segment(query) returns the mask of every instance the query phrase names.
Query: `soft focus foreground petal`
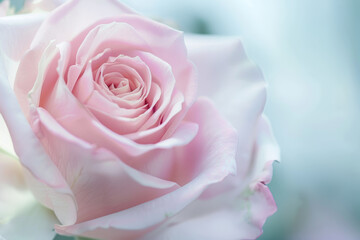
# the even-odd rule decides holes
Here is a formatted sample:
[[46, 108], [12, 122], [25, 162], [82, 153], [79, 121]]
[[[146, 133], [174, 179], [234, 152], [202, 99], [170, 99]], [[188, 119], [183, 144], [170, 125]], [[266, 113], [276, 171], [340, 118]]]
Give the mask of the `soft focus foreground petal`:
[[[240, 178], [240, 176], [228, 176], [227, 181], [215, 184], [221, 193], [211, 197], [202, 198], [191, 204], [176, 216], [170, 219], [161, 227], [147, 235], [141, 240], [147, 240], [156, 239], [161, 240], [170, 239], [174, 240], [181, 239], [216, 240], [220, 239], [233, 240], [249, 240], [256, 239], [262, 232], [262, 228], [267, 218], [273, 214], [277, 208], [270, 191], [265, 184], [270, 182], [272, 174], [272, 161], [279, 159], [279, 148], [272, 134], [268, 120], [263, 115], [258, 122], [257, 127], [257, 131], [255, 143], [253, 141], [254, 153], [251, 166], [245, 180]], [[232, 190], [228, 187], [231, 181]]]
[[36, 201], [31, 193], [26, 187], [22, 173], [22, 169], [20, 163], [12, 156], [0, 150], [0, 235], [7, 240], [23, 240], [25, 236], [30, 240], [40, 240], [38, 239], [51, 240], [56, 233], [52, 230], [57, 221], [53, 213], [40, 206]]
[[236, 131], [221, 117], [209, 100], [203, 99], [199, 99], [190, 110], [187, 119], [199, 125], [199, 132], [193, 141], [187, 145], [178, 148], [176, 153], [179, 161], [176, 163], [183, 164], [182, 167], [192, 164], [196, 165], [196, 172], [188, 173], [188, 177], [183, 171], [184, 177], [193, 178], [193, 180], [176, 190], [161, 197], [122, 211], [103, 217], [70, 226], [59, 226], [55, 229], [61, 234], [80, 235], [104, 239], [132, 239], [152, 230], [153, 227], [176, 214], [189, 204], [199, 197], [203, 190], [209, 185], [221, 181], [228, 175], [235, 172], [235, 158], [237, 139]]
[[0, 18], [0, 52], [2, 52], [11, 58], [15, 60], [19, 60], [30, 46], [35, 34], [42, 22], [48, 14], [42, 13], [38, 13], [36, 14], [26, 14], [11, 16], [4, 17]]
[[[56, 167], [45, 152], [42, 146], [24, 116], [22, 112], [15, 96], [7, 80], [6, 72], [2, 72], [0, 76], [0, 96], [7, 101], [0, 101], [0, 111], [6, 123], [13, 141], [15, 151], [24, 167], [29, 171], [29, 177], [39, 184], [39, 187], [35, 190], [38, 192], [49, 192], [48, 199], [42, 199], [42, 203], [54, 210], [57, 216], [61, 222], [70, 224], [76, 222], [76, 206], [73, 200], [73, 194], [69, 187]], [[0, 70], [4, 68], [0, 66]]]

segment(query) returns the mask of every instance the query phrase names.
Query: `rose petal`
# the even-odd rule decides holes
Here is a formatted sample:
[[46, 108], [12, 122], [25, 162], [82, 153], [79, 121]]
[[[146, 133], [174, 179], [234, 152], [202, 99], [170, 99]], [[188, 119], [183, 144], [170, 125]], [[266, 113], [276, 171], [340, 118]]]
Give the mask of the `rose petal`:
[[[37, 31], [35, 37], [31, 39], [30, 49], [24, 56], [19, 67], [16, 77], [15, 84], [15, 91], [26, 117], [30, 111], [25, 106], [27, 102], [27, 94], [33, 86], [36, 80], [38, 65], [43, 52], [50, 42], [55, 41], [55, 44], [64, 41], [70, 41], [85, 29], [101, 19], [108, 17], [114, 17], [123, 14], [133, 13], [132, 11], [115, 0], [110, 0], [102, 1], [100, 5], [95, 1], [76, 0], [72, 1], [69, 1], [59, 7], [48, 15]], [[73, 19], [78, 19], [74, 23]], [[14, 41], [9, 40], [9, 44]], [[100, 14], [105, 12], [107, 15]], [[86, 12], [82, 10], [86, 8]], [[6, 36], [6, 39], [11, 39]], [[67, 26], [73, 26], [70, 28]]]
[[47, 14], [41, 13], [43, 14], [25, 14], [12, 16], [2, 17], [0, 19], [0, 51], [4, 53], [9, 57], [15, 60], [19, 60], [30, 46], [35, 34], [43, 20], [46, 18]]
[[[0, 111], [7, 125], [12, 138], [15, 150], [22, 164], [29, 172], [29, 180], [31, 179], [40, 185], [29, 186], [34, 188], [38, 193], [48, 192], [48, 198], [38, 199], [46, 206], [54, 210], [57, 216], [61, 222], [70, 224], [76, 221], [76, 206], [73, 200], [73, 194], [69, 187], [56, 167], [45, 152], [41, 144], [33, 132], [23, 114], [6, 77], [6, 73], [0, 76], [0, 95], [7, 101], [0, 101]], [[41, 188], [37, 188], [37, 186], [41, 186]]]
[[[176, 183], [160, 179], [133, 169], [107, 150], [103, 148], [92, 145], [74, 137], [64, 129], [44, 110], [39, 108], [36, 115], [32, 118], [38, 118], [39, 128], [38, 135], [43, 136], [44, 144], [55, 160], [57, 166], [73, 190], [79, 207], [78, 212], [78, 221], [83, 221], [95, 218], [116, 212], [153, 199], [174, 190], [178, 188]], [[115, 191], [115, 189], [123, 189], [123, 191]]]
[[[252, 178], [248, 177], [249, 168], [254, 164], [252, 153], [253, 155], [254, 142], [257, 137], [258, 125], [262, 121], [262, 114], [266, 99], [266, 83], [259, 68], [250, 61], [247, 57], [241, 42], [238, 38], [230, 37], [187, 35], [185, 39], [187, 44], [190, 59], [195, 63], [198, 68], [199, 80], [199, 94], [209, 96], [214, 102], [216, 106], [238, 130], [239, 137], [237, 157], [238, 169], [238, 175], [241, 179], [241, 183], [246, 187], [245, 181]], [[215, 195], [222, 191], [226, 191], [233, 187], [235, 181], [231, 179], [226, 179], [227, 184], [221, 185], [217, 187], [216, 185], [207, 190], [207, 194], [211, 195]], [[272, 149], [278, 149], [277, 144], [272, 144]], [[260, 169], [262, 169], [264, 163], [259, 163]], [[278, 154], [271, 159], [277, 159]]]
[[64, 234], [82, 235], [90, 237], [100, 237], [103, 239], [117, 239], [125, 236], [129, 238], [143, 234], [157, 224], [176, 214], [199, 196], [207, 185], [222, 181], [229, 173], [235, 173], [235, 158], [237, 138], [235, 130], [221, 117], [208, 100], [202, 99], [197, 101], [189, 112], [188, 119], [196, 123], [200, 126], [199, 132], [194, 140], [189, 144], [178, 149], [178, 163], [183, 162], [184, 171], [187, 166], [199, 164], [195, 168], [197, 172], [191, 172], [185, 177], [194, 178], [191, 182], [174, 191], [163, 196], [134, 207], [103, 217], [70, 226], [56, 226], [57, 233]]
[[268, 189], [261, 189], [265, 185], [260, 185], [257, 192], [250, 192], [248, 196], [246, 194], [237, 196], [225, 195], [218, 199], [213, 199], [210, 201], [199, 201], [185, 209], [178, 215], [163, 226], [141, 239], [146, 240], [155, 239], [159, 240], [172, 239], [176, 240], [185, 239], [197, 239], [216, 240], [220, 239], [237, 240], [245, 240], [256, 239], [260, 234], [265, 219], [276, 211], [276, 207], [274, 202]]
[[[192, 64], [187, 60], [186, 49], [183, 43], [183, 36], [181, 32], [170, 29], [168, 26], [137, 16], [133, 10], [115, 0], [108, 0], [102, 1], [100, 5], [95, 1], [78, 0], [76, 1], [70, 1], [57, 9], [44, 22], [40, 28], [32, 44], [32, 48], [38, 45], [43, 45], [47, 46], [48, 42], [54, 39], [58, 42], [65, 41], [69, 41], [73, 39], [81, 32], [100, 20], [113, 18], [120, 22], [125, 22], [133, 26], [137, 31], [141, 32], [143, 39], [146, 39], [154, 51], [154, 55], [159, 56], [173, 67], [174, 74], [176, 79], [182, 79], [182, 81], [177, 81], [178, 88], [186, 93], [185, 101], [187, 105], [191, 104], [195, 98], [196, 83], [194, 79], [194, 74]], [[123, 19], [118, 17], [128, 15]], [[73, 19], [77, 19], [75, 25]], [[70, 29], [68, 26], [72, 26]]]
[[[152, 144], [140, 144], [133, 141], [124, 136], [116, 134], [104, 126], [90, 114], [88, 110], [74, 97], [67, 87], [64, 81], [64, 75], [68, 59], [69, 44], [62, 44], [57, 46], [60, 53], [59, 65], [57, 69], [59, 78], [50, 77], [50, 84], [55, 79], [56, 83], [47, 94], [49, 97], [42, 105], [58, 122], [63, 127], [73, 134], [73, 135], [90, 143], [110, 150], [118, 156], [130, 155], [131, 156], [138, 156], [155, 149], [166, 149], [187, 144], [195, 136], [196, 131], [186, 136], [180, 134], [176, 131], [168, 138], [162, 141]], [[38, 82], [34, 88], [34, 92], [37, 89], [41, 89], [41, 81]], [[52, 49], [50, 45], [48, 49]], [[182, 102], [177, 100], [177, 102]], [[81, 128], [77, 126], [82, 126]]]
[[270, 182], [272, 174], [272, 163], [275, 159], [279, 159], [279, 151], [278, 146], [272, 134], [269, 123], [265, 117], [262, 117], [257, 126], [257, 135], [255, 143], [255, 153], [251, 164], [255, 166], [250, 169], [246, 180], [239, 179], [239, 176], [229, 176], [235, 181], [239, 182], [236, 188], [229, 189], [226, 182], [220, 182], [216, 184], [221, 189], [221, 193], [211, 197], [201, 199], [194, 202], [173, 218], [169, 219], [165, 224], [143, 238], [141, 240], [159, 239], [157, 240], [174, 239], [203, 239], [214, 240], [223, 239], [236, 240], [241, 239], [245, 240], [256, 239], [261, 235], [263, 225], [268, 217], [275, 212], [277, 208], [271, 193], [265, 184]]
[[129, 8], [115, 0], [109, 0], [101, 1], [101, 5], [97, 1], [77, 0], [69, 1], [59, 7], [49, 15], [49, 16], [40, 27], [32, 43], [32, 48], [40, 44], [40, 45], [45, 44], [45, 48], [50, 41], [54, 40], [58, 43], [64, 41], [69, 41], [72, 39], [85, 29], [104, 18], [116, 17], [125, 14], [133, 14], [134, 12]]
[[[241, 134], [243, 130], [248, 133], [254, 130], [253, 126], [257, 121], [263, 110], [266, 98], [266, 87], [267, 85], [259, 68], [247, 58], [241, 42], [238, 38], [229, 37], [192, 35], [186, 35], [186, 45], [188, 49], [190, 59], [194, 62], [198, 69], [199, 85], [199, 96], [207, 96], [214, 101], [215, 105], [239, 131]], [[245, 130], [250, 127], [250, 130]]]

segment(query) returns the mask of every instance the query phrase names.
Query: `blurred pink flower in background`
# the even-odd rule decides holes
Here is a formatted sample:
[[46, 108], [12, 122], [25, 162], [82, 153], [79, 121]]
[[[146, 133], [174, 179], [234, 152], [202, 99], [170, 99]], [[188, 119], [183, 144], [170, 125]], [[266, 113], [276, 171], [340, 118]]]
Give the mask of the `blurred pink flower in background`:
[[54, 9], [65, 2], [67, 0], [25, 0], [24, 2], [20, 1], [16, 1], [4, 0], [0, 3], [0, 17], [3, 16], [17, 14], [21, 14], [34, 12], [45, 11], [50, 11]]
[[8, 1], [2, 1], [0, 4], [0, 17], [5, 16], [6, 16], [9, 9], [10, 2]]

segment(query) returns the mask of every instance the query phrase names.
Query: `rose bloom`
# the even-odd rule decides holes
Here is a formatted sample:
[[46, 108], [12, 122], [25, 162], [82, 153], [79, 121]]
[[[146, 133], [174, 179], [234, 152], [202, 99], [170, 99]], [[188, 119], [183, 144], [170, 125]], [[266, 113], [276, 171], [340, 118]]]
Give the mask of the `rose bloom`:
[[[115, 0], [75, 0], [65, 3], [50, 13], [20, 15], [0, 18], [1, 79], [0, 84], [0, 110], [11, 136], [18, 161], [4, 149], [0, 154], [0, 234], [6, 239], [52, 239], [56, 233], [63, 235], [82, 236], [101, 239], [215, 239], [255, 239], [261, 234], [264, 221], [276, 211], [276, 205], [266, 184], [270, 182], [272, 174], [272, 162], [279, 158], [279, 150], [263, 112], [266, 96], [266, 85], [258, 68], [248, 60], [238, 38], [188, 35], [140, 15]], [[54, 216], [35, 205], [24, 204], [35, 200], [54, 212]], [[36, 222], [36, 227], [29, 227]]]

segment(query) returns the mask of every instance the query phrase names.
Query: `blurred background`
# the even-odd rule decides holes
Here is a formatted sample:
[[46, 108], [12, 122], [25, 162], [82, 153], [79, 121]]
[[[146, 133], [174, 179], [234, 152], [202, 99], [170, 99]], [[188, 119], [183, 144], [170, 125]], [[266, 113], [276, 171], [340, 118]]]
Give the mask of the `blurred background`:
[[[360, 0], [355, 0], [184, 0], [180, 1], [170, 0], [122, 0], [127, 4], [147, 16], [173, 24], [185, 32], [239, 36], [242, 40], [249, 58], [260, 66], [269, 85], [266, 112], [272, 122], [274, 131], [282, 150], [282, 163], [274, 165], [274, 176], [270, 187], [278, 206], [278, 212], [267, 220], [261, 240], [360, 240], [360, 128], [358, 122], [360, 114]], [[12, 3], [20, 6], [24, 1], [19, 0]], [[56, 239], [71, 239], [58, 236]]]

